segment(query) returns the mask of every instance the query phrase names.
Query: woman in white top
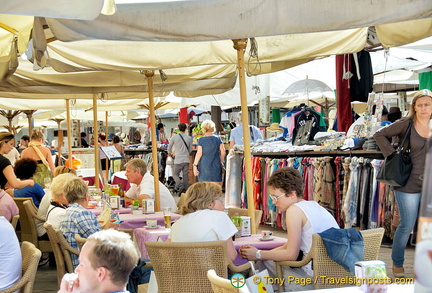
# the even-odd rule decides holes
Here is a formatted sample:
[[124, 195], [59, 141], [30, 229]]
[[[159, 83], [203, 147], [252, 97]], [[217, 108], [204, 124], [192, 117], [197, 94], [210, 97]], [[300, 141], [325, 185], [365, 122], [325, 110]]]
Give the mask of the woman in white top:
[[227, 243], [227, 248], [229, 256], [233, 261], [238, 255], [233, 243], [232, 237], [238, 230], [224, 211], [224, 200], [222, 197], [222, 191], [220, 186], [211, 182], [199, 182], [190, 186], [186, 193], [186, 199], [184, 203], [180, 208], [179, 213], [184, 215], [172, 226], [168, 241], [179, 242], [189, 242], [216, 241], [225, 240]]
[[[271, 250], [261, 251], [254, 247], [249, 245], [241, 246], [240, 251], [242, 257], [252, 261], [257, 260], [264, 260], [263, 264], [268, 269], [271, 275], [275, 276], [275, 268], [274, 261], [282, 261], [295, 260], [298, 258], [300, 250], [306, 255], [310, 250], [312, 242], [312, 234], [319, 233], [333, 227], [339, 228], [334, 218], [329, 212], [314, 201], [305, 201], [303, 198], [303, 189], [302, 178], [299, 172], [293, 168], [289, 167], [285, 167], [277, 170], [272, 174], [267, 183], [270, 196], [278, 211], [286, 211], [287, 242], [282, 246]], [[310, 264], [302, 268], [293, 269], [289, 268], [284, 268], [284, 276], [294, 276], [300, 278], [310, 278], [313, 274]], [[307, 290], [314, 287], [313, 285], [301, 287], [292, 286], [293, 284], [285, 284], [285, 290]]]
[[50, 205], [46, 214], [46, 222], [51, 225], [55, 229], [59, 228], [61, 222], [66, 212], [66, 208], [68, 207], [68, 202], [65, 196], [64, 189], [67, 184], [74, 179], [78, 177], [72, 173], [65, 173], [59, 175], [54, 178], [50, 187], [51, 199]]

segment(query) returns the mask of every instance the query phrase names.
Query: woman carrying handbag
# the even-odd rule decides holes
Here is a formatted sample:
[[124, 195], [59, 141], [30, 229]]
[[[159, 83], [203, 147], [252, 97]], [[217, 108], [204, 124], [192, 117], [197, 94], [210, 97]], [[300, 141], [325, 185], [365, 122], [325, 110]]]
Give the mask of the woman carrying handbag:
[[420, 90], [415, 94], [410, 106], [408, 117], [402, 118], [375, 133], [374, 137], [384, 156], [387, 157], [396, 151], [391, 144], [392, 137], [397, 136], [401, 142], [408, 130], [410, 123], [412, 122], [411, 130], [406, 144], [409, 145], [412, 164], [412, 170], [407, 182], [404, 186], [394, 187], [396, 201], [399, 209], [400, 217], [400, 223], [396, 230], [393, 240], [392, 252], [393, 268], [393, 273], [395, 277], [404, 277], [404, 252], [411, 232], [415, 224], [418, 214], [419, 203], [420, 205], [425, 160], [427, 149], [427, 139], [429, 136], [429, 123], [432, 116], [432, 92], [429, 90]]

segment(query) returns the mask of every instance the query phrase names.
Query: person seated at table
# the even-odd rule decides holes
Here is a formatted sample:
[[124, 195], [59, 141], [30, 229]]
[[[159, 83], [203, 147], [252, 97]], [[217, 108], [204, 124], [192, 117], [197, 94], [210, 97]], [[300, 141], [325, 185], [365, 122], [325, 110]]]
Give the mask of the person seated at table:
[[14, 216], [19, 214], [19, 209], [12, 197], [6, 192], [4, 190], [0, 189], [0, 216], [2, 216], [6, 218], [10, 223], [11, 221]]
[[123, 232], [112, 230], [100, 231], [95, 233], [88, 238], [81, 251], [79, 257], [79, 264], [75, 271], [78, 274], [77, 279], [71, 282], [67, 273], [63, 278], [60, 285], [59, 293], [68, 292], [95, 293], [121, 292], [126, 293], [126, 286], [129, 280], [129, 276], [134, 269], [139, 259], [139, 254], [133, 242], [128, 234]]
[[5, 217], [0, 216], [0, 280], [0, 293], [14, 285], [20, 280], [22, 272], [22, 257], [20, 248], [20, 244], [17, 237], [16, 233], [13, 227]]
[[[125, 174], [130, 184], [130, 189], [126, 193], [125, 198], [125, 202], [126, 202], [138, 199], [140, 202], [144, 199], [149, 198], [155, 198], [154, 183], [154, 178], [147, 169], [147, 165], [144, 160], [135, 158], [129, 161], [125, 164], [126, 170]], [[177, 206], [175, 201], [173, 197], [166, 186], [159, 182], [160, 200], [160, 208], [170, 207], [172, 211], [177, 211]]]
[[[37, 169], [37, 161], [33, 159], [29, 158], [23, 158], [15, 162], [14, 171], [17, 177], [21, 180], [32, 180], [35, 173]], [[35, 206], [39, 208], [40, 203], [45, 194], [45, 192], [43, 188], [40, 184], [35, 182], [33, 186], [26, 186], [22, 188], [14, 190], [14, 197], [24, 198], [25, 197], [32, 197]]]
[[234, 261], [238, 255], [233, 243], [232, 237], [238, 230], [228, 216], [224, 211], [224, 200], [221, 187], [215, 183], [209, 182], [199, 182], [190, 186], [186, 193], [186, 199], [184, 203], [180, 208], [180, 214], [183, 215], [176, 223], [172, 225], [170, 234], [167, 241], [180, 242], [218, 241], [223, 240], [227, 242], [227, 248], [230, 259]]
[[[40, 203], [37, 215], [42, 218], [46, 218], [47, 217], [47, 213], [51, 203], [52, 198], [51, 193], [51, 189], [52, 185], [51, 184], [50, 189], [46, 190], [45, 194]], [[70, 173], [74, 175], [76, 175], [76, 171], [74, 169], [66, 167], [67, 166], [59, 166], [55, 168], [54, 173], [54, 177], [56, 177], [61, 174]], [[36, 219], [36, 224], [38, 235], [39, 236], [43, 236], [46, 232], [45, 228], [43, 227], [44, 221], [39, 221], [41, 220]], [[54, 228], [58, 228], [58, 224], [57, 226]]]
[[[80, 178], [74, 178], [67, 183], [64, 187], [64, 192], [66, 199], [69, 203], [69, 204], [64, 217], [60, 224], [59, 230], [61, 230], [67, 241], [71, 246], [78, 250], [79, 249], [74, 237], [75, 234], [79, 234], [82, 238], [87, 238], [94, 233], [103, 230], [101, 229], [117, 228], [119, 224], [113, 222], [116, 220], [108, 221], [102, 228], [95, 215], [92, 211], [86, 209], [89, 201], [88, 188], [86, 183]], [[72, 262], [75, 269], [79, 263], [76, 255], [71, 253]]]
[[[287, 242], [283, 246], [270, 250], [262, 251], [250, 245], [244, 245], [239, 250], [242, 257], [252, 261], [263, 261], [257, 265], [263, 266], [268, 269], [271, 277], [276, 277], [274, 261], [280, 261], [297, 260], [300, 250], [306, 255], [310, 250], [312, 242], [312, 234], [320, 233], [332, 227], [339, 228], [333, 216], [324, 208], [314, 201], [307, 201], [303, 199], [303, 182], [302, 177], [298, 171], [290, 167], [284, 167], [275, 171], [268, 180], [267, 184], [270, 196], [278, 211], [286, 211]], [[310, 263], [302, 268], [297, 268], [283, 267], [283, 277], [292, 276], [296, 278], [309, 278], [313, 276], [313, 272]], [[304, 287], [291, 283], [284, 282], [285, 290], [309, 290], [313, 288], [313, 284]]]
[[50, 204], [45, 215], [46, 221], [49, 224], [55, 229], [59, 228], [61, 222], [65, 216], [67, 207], [69, 203], [65, 196], [65, 186], [72, 180], [77, 178], [77, 176], [71, 173], [64, 173], [66, 174], [61, 174], [55, 177], [50, 187], [50, 195], [51, 199]]

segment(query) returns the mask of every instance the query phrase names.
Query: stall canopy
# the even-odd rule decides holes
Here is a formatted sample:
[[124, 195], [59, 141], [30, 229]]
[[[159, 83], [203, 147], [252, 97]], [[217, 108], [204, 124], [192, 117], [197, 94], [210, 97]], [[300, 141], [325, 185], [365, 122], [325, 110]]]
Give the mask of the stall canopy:
[[111, 16], [101, 15], [93, 21], [58, 19], [49, 19], [48, 23], [58, 39], [65, 41], [70, 41], [90, 39], [149, 41], [199, 41], [224, 40], [262, 36], [268, 36], [330, 31], [382, 25], [416, 19], [432, 17], [432, 1], [426, 0], [413, 0], [409, 1], [391, 0], [380, 1], [360, 0], [329, 0], [325, 1], [307, 0], [300, 1], [292, 0], [270, 0], [266, 1], [258, 0], [224, 0], [144, 1], [116, 0], [117, 12]]

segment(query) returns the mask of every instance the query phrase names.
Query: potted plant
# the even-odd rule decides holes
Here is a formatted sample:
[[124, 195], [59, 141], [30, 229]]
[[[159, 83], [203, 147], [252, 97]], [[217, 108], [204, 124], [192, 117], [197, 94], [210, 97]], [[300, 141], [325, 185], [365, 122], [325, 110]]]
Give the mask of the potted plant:
[[242, 225], [243, 221], [241, 217], [237, 215], [235, 215], [231, 217], [232, 222], [233, 222], [236, 227], [238, 231], [235, 235], [236, 237], [240, 237], [240, 233], [242, 229]]
[[140, 213], [139, 208], [140, 201], [138, 200], [133, 200], [132, 203], [131, 210], [132, 214], [138, 214]]

